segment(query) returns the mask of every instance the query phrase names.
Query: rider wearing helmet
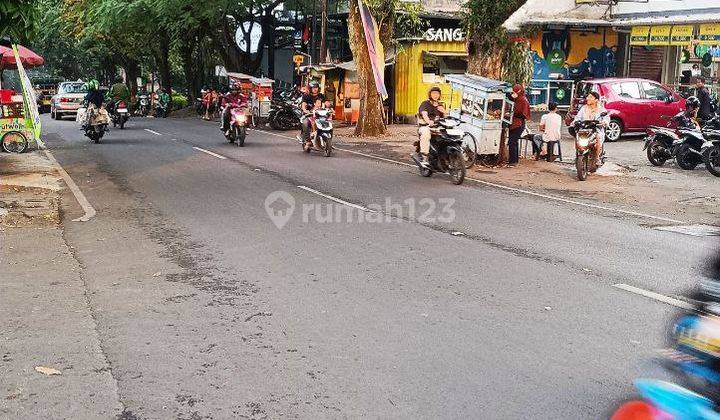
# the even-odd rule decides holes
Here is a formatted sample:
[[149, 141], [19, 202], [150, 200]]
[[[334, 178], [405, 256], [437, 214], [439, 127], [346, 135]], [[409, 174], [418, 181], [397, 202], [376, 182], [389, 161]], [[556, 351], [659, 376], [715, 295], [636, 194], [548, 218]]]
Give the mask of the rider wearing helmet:
[[121, 76], [117, 76], [115, 80], [115, 84], [113, 84], [108, 92], [108, 96], [110, 100], [109, 104], [110, 112], [114, 110], [116, 103], [122, 100], [128, 103], [130, 96], [130, 92], [127, 86], [123, 83], [123, 79]]
[[679, 128], [687, 128], [696, 129], [700, 127], [697, 118], [698, 112], [701, 106], [700, 100], [696, 96], [692, 96], [686, 99], [685, 110], [676, 115], [675, 118]]
[[99, 85], [98, 81], [93, 79], [86, 83], [87, 93], [83, 100], [89, 104], [93, 104], [98, 110], [102, 106], [104, 99], [102, 94], [99, 90]]
[[222, 103], [223, 109], [221, 130], [227, 135], [229, 134], [230, 114], [230, 110], [239, 107], [247, 107], [247, 97], [241, 93], [241, 87], [240, 83], [233, 83], [230, 87], [230, 92], [222, 97]]
[[[310, 114], [316, 109], [324, 106], [328, 107], [330, 106], [329, 102], [326, 102], [325, 97], [320, 91], [320, 86], [318, 82], [313, 80], [308, 83], [308, 89], [307, 93], [304, 93], [302, 97], [301, 108], [304, 115]], [[314, 119], [311, 117], [304, 117], [301, 121], [302, 138], [306, 143], [310, 142], [311, 132], [314, 126]]]
[[421, 103], [418, 110], [418, 120], [419, 126], [418, 133], [420, 141], [420, 152], [422, 156], [422, 164], [429, 165], [428, 157], [430, 149], [430, 141], [432, 136], [431, 127], [435, 125], [437, 119], [445, 117], [446, 110], [440, 102], [442, 93], [440, 87], [434, 86], [428, 92], [428, 99]]

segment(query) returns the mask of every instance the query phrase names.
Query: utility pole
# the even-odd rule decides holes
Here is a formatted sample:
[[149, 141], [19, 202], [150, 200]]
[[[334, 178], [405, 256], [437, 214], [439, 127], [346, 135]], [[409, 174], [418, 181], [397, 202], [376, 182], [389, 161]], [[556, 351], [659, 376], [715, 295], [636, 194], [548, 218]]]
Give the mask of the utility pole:
[[320, 0], [322, 9], [321, 14], [321, 31], [320, 52], [319, 63], [325, 63], [327, 59], [327, 31], [328, 9], [328, 0]]
[[313, 7], [312, 28], [312, 32], [310, 46], [310, 53], [314, 58], [317, 53], [317, 0], [313, 0]]

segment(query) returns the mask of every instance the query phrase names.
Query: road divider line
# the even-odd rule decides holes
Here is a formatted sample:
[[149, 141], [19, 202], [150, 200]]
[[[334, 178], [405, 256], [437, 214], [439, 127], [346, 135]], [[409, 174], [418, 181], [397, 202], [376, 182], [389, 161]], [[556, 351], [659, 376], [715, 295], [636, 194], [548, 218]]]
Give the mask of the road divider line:
[[360, 205], [348, 202], [338, 198], [321, 192], [303, 185], [299, 185], [298, 188], [312, 193], [338, 203], [344, 205], [360, 210], [365, 212], [376, 213], [376, 211]]
[[143, 129], [148, 132], [149, 132], [158, 136], [161, 136], [162, 134], [156, 131], [149, 129], [145, 128], [147, 129]]
[[227, 157], [221, 155], [210, 151], [199, 147], [193, 146], [192, 148], [199, 151], [223, 160], [227, 159]]
[[[686, 224], [686, 222], [674, 219], [637, 212], [629, 210], [620, 209], [594, 204], [586, 203], [551, 195], [541, 193], [503, 185], [470, 177], [464, 179], [477, 183], [499, 189], [537, 197], [578, 206], [628, 215], [670, 223], [677, 224]], [[334, 149], [349, 153], [403, 166], [414, 167], [415, 165], [387, 158], [346, 149], [338, 147], [334, 147]], [[297, 140], [295, 138], [262, 130], [252, 130], [274, 136], [293, 140]]]
[[683, 309], [690, 310], [694, 307], [689, 303], [679, 299], [674, 298], [626, 284], [619, 283], [613, 285], [613, 287], [639, 295], [664, 303]]
[[50, 161], [51, 161], [61, 175], [64, 181], [85, 213], [82, 217], [71, 220], [77, 223], [77, 221], [86, 222], [95, 217], [96, 211], [84, 195], [80, 189], [67, 172], [59, 163], [48, 149], [43, 150]]

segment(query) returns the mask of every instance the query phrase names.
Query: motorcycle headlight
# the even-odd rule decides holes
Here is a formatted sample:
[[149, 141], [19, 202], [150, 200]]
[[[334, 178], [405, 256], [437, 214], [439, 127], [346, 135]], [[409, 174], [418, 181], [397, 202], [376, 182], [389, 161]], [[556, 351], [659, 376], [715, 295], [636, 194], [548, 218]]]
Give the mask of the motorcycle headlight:
[[577, 140], [578, 145], [583, 148], [588, 147], [589, 143], [589, 137], [579, 137]]
[[247, 116], [245, 114], [241, 114], [238, 118], [239, 121], [244, 123], [245, 122], [247, 121]]

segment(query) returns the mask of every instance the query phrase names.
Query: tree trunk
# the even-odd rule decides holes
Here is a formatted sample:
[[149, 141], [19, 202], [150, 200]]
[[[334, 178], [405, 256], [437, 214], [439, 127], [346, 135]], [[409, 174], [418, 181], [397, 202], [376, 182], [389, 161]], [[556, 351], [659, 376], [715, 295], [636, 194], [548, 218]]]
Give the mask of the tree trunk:
[[383, 118], [384, 111], [381, 98], [376, 86], [372, 68], [357, 0], [351, 0], [348, 22], [349, 30], [349, 42], [356, 66], [361, 98], [358, 122], [355, 131], [355, 135], [361, 137], [382, 135], [386, 133], [386, 128]]
[[158, 68], [161, 88], [169, 94], [171, 93], [172, 84], [171, 79], [171, 71], [169, 57], [169, 51], [170, 47], [168, 37], [161, 37], [160, 39], [158, 63]]
[[139, 64], [135, 61], [130, 61], [126, 64], [125, 69], [126, 75], [132, 98], [136, 97], [138, 88], [137, 79], [141, 74]]

